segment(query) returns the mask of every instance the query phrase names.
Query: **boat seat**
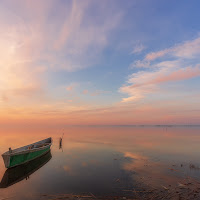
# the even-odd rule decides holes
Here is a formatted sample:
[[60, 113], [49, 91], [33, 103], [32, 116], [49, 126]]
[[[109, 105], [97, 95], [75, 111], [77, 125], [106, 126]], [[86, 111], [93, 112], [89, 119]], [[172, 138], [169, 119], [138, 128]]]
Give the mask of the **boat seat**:
[[42, 144], [38, 144], [32, 145], [26, 148], [29, 150], [36, 148], [44, 147], [45, 146], [49, 145], [49, 143], [40, 143]]
[[42, 144], [38, 144], [34, 145], [34, 148], [38, 148], [43, 147], [49, 145], [49, 143], [46, 143]]

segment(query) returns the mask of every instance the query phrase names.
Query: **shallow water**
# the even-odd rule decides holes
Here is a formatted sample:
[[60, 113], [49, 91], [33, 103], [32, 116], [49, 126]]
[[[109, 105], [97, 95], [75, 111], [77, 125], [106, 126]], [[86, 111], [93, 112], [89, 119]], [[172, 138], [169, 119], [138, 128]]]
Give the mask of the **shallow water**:
[[[57, 128], [45, 129], [27, 128], [21, 129], [0, 129], [0, 153], [5, 152], [11, 145], [12, 149], [52, 136], [53, 140], [53, 145], [51, 150], [52, 158], [47, 159], [46, 165], [44, 160], [44, 165], [28, 177], [6, 188], [0, 188], [0, 199], [10, 197], [17, 200], [34, 199], [40, 199], [41, 195], [77, 194], [91, 194], [95, 196], [117, 196], [132, 196], [133, 190], [141, 190], [141, 188], [159, 188], [176, 186], [184, 181], [185, 177], [200, 181], [200, 127], [152, 127], [116, 126], [94, 126], [88, 127], [82, 126], [76, 127], [70, 126], [64, 128], [64, 135], [62, 148], [59, 148], [59, 139], [62, 135], [63, 130], [55, 129]], [[2, 158], [0, 161], [0, 179], [4, 176], [5, 170]]]

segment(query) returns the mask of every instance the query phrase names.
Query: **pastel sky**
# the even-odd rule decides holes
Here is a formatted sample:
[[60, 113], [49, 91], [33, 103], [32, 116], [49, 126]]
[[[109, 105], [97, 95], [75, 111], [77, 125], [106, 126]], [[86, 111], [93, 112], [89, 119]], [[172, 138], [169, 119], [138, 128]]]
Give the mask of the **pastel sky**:
[[49, 124], [76, 124], [85, 125], [108, 124], [112, 125], [149, 124], [200, 124], [200, 2], [196, 0], [169, 0], [165, 1], [155, 0], [47, 0], [40, 1], [30, 0], [1, 0], [0, 5], [0, 124], [18, 124], [22, 123]]

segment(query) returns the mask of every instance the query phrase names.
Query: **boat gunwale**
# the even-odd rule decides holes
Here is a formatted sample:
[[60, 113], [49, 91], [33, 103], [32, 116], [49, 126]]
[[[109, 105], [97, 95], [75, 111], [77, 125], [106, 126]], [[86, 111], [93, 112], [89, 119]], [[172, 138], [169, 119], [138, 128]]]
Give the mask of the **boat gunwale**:
[[9, 153], [8, 151], [8, 154], [4, 154], [1, 156], [12, 156], [19, 155], [23, 154], [30, 153], [42, 150], [47, 148], [51, 146], [51, 144], [47, 145], [43, 147], [35, 148], [29, 150], [19, 151], [21, 152]]

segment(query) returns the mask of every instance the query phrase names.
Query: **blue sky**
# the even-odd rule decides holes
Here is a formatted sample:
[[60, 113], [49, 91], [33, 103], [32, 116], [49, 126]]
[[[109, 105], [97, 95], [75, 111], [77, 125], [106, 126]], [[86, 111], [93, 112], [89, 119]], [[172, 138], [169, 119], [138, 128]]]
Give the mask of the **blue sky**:
[[[28, 119], [37, 120], [56, 119], [65, 124], [139, 124], [171, 123], [180, 124], [189, 123], [200, 124], [200, 116], [198, 111], [200, 96], [199, 89], [200, 77], [200, 42], [199, 1], [187, 1], [129, 0], [125, 1], [119, 0], [87, 0], [83, 1], [79, 0], [64, 1], [47, 0], [40, 2], [20, 0], [5, 0], [0, 3], [1, 48], [0, 75], [0, 107], [1, 113], [7, 113], [3, 121]], [[154, 112], [157, 117], [151, 117]]]

